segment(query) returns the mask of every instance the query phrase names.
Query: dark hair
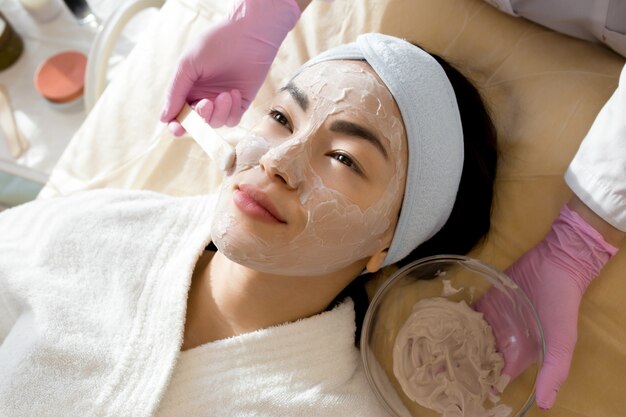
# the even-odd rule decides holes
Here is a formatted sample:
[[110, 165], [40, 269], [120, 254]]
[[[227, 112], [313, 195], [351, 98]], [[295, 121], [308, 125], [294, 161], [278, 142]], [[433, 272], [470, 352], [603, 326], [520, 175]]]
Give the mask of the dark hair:
[[[459, 189], [452, 211], [446, 223], [435, 235], [412, 251], [409, 255], [396, 264], [402, 266], [424, 257], [439, 254], [455, 254], [462, 255], [467, 253], [486, 236], [490, 228], [494, 184], [497, 166], [497, 134], [488, 110], [477, 89], [464, 75], [441, 57], [431, 53], [430, 55], [442, 66], [454, 89], [460, 113], [464, 138], [464, 161]], [[356, 340], [358, 345], [363, 320], [369, 303], [365, 284], [372, 274], [367, 274], [356, 278], [340, 293], [330, 305], [329, 309], [341, 302], [347, 297], [351, 297], [355, 305], [357, 331]]]

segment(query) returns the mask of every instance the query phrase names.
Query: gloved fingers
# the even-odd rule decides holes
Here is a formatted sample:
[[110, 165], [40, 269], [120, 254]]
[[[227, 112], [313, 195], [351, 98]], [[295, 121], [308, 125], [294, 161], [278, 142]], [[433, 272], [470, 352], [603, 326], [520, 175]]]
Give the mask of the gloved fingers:
[[168, 123], [168, 129], [174, 136], [179, 137], [185, 134], [187, 132], [186, 131], [179, 122], [175, 119], [174, 119]]
[[207, 124], [209, 124], [215, 108], [213, 102], [210, 100], [205, 98], [197, 102], [193, 107], [196, 112], [202, 117]]
[[576, 341], [563, 341], [551, 342], [548, 338], [546, 349], [546, 355], [537, 380], [536, 399], [537, 405], [544, 410], [548, 410], [554, 405], [558, 391], [568, 375], [571, 362]]
[[[204, 99], [197, 103], [192, 105], [192, 108], [208, 122], [210, 118], [212, 113], [213, 105], [210, 100]], [[168, 129], [174, 136], [179, 137], [185, 134], [187, 132], [184, 128], [176, 118], [175, 118], [168, 122]]]
[[[511, 345], [508, 349], [504, 350], [503, 354], [505, 362], [502, 373], [508, 375], [512, 381], [513, 380], [523, 373], [530, 366], [537, 361], [537, 355], [535, 346], [527, 343], [529, 346], [525, 347], [518, 344]], [[524, 336], [522, 333], [518, 336]], [[525, 340], [522, 344], [525, 342], [531, 342]]]
[[186, 68], [186, 60], [183, 59], [179, 64], [175, 75], [168, 89], [164, 106], [160, 116], [160, 121], [166, 123], [171, 121], [178, 115], [186, 101], [187, 96], [194, 84], [195, 80], [189, 77], [189, 72]]
[[[209, 99], [201, 99], [194, 107], [195, 111], [209, 124], [215, 128], [225, 125], [229, 127], [236, 126], [239, 122], [243, 113], [242, 104], [242, 97], [240, 91], [235, 89], [228, 92], [221, 93], [216, 97], [215, 104]], [[227, 119], [224, 121], [224, 116]]]
[[215, 97], [213, 114], [210, 119], [210, 125], [214, 128], [219, 128], [225, 125], [227, 121], [230, 114], [233, 102], [232, 98], [229, 92], [220, 93], [216, 98]]
[[492, 288], [473, 306], [476, 310], [483, 313], [483, 317], [491, 327], [496, 341], [496, 349], [503, 355], [504, 363], [502, 373], [508, 375], [511, 380], [515, 379], [537, 360], [538, 349], [537, 342], [533, 332], [520, 326], [519, 323], [526, 322], [530, 324], [532, 319], [525, 317], [520, 317], [516, 320], [511, 314], [512, 311], [518, 311], [509, 297], [496, 288]]
[[231, 127], [236, 126], [239, 122], [243, 113], [241, 92], [237, 89], [233, 89], [230, 93], [232, 101], [231, 111], [226, 122], [226, 126]]

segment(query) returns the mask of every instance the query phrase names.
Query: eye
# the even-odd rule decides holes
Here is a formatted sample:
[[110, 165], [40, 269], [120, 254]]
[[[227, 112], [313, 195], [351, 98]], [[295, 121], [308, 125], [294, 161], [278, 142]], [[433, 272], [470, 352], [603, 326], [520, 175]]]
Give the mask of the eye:
[[280, 124], [284, 126], [291, 131], [292, 129], [291, 125], [288, 118], [285, 115], [285, 114], [278, 110], [273, 108], [270, 108], [267, 114], [275, 121]]
[[333, 152], [329, 155], [339, 162], [345, 165], [357, 173], [362, 176], [363, 172], [358, 164], [352, 157], [347, 154], [343, 152]]

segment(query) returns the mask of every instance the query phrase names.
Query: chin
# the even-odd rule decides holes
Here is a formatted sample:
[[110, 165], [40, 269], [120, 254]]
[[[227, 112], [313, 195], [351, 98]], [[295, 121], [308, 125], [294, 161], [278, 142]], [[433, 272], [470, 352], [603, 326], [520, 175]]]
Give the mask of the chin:
[[[250, 269], [264, 273], [277, 275], [310, 277], [334, 274], [353, 265], [357, 260], [330, 263], [322, 261], [326, 259], [323, 248], [316, 248], [308, 253], [297, 252], [288, 244], [269, 247], [264, 245], [254, 244], [248, 244], [230, 239], [215, 239], [214, 243], [220, 252], [231, 261]], [[322, 249], [321, 251], [315, 249]]]

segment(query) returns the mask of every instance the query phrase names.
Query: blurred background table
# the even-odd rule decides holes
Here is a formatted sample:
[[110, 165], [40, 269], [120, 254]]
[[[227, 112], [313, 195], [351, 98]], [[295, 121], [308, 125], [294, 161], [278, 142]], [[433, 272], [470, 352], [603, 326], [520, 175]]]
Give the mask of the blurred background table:
[[[24, 51], [16, 63], [0, 73], [0, 83], [9, 96], [18, 130], [31, 146], [16, 160], [10, 154], [4, 134], [0, 129], [0, 206], [8, 206], [33, 198], [39, 188], [38, 184], [44, 183], [73, 135], [87, 116], [83, 106], [73, 110], [60, 110], [40, 96], [35, 87], [33, 81], [36, 70], [43, 61], [58, 52], [72, 50], [89, 55], [91, 45], [101, 25], [124, 0], [92, 0], [87, 2], [95, 18], [80, 22], [71, 12], [64, 0], [57, 0], [62, 10], [56, 18], [42, 24], [33, 19], [17, 0], [0, 0], [0, 11], [24, 41]], [[116, 67], [130, 51], [155, 10], [147, 10], [131, 20], [122, 33], [109, 62], [108, 78], [114, 76]]]

